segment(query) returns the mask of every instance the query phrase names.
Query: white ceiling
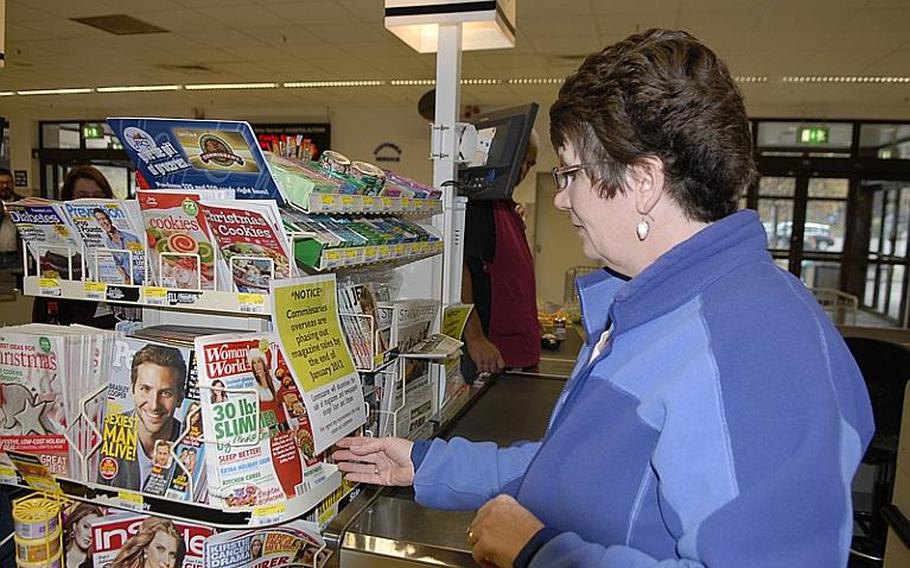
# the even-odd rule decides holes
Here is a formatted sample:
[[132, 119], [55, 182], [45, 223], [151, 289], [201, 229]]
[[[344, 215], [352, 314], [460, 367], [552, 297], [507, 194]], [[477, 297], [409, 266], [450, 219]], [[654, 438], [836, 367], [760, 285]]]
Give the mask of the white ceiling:
[[[0, 91], [121, 85], [299, 81], [337, 79], [429, 79], [434, 77], [435, 56], [417, 54], [383, 28], [383, 4], [377, 0], [6, 0], [6, 67], [0, 71]], [[742, 84], [751, 114], [906, 118], [910, 109], [910, 84], [805, 84], [781, 82], [787, 75], [910, 75], [910, 0], [517, 0], [517, 46], [511, 50], [464, 53], [462, 75], [467, 78], [563, 77], [579, 64], [580, 57], [639, 30], [655, 27], [685, 28], [717, 51], [737, 76], [768, 76], [768, 83]], [[128, 94], [0, 97], [0, 112], [53, 110], [83, 116], [94, 111], [146, 112], [157, 108], [182, 109], [243, 105], [265, 108], [397, 105], [414, 103], [428, 87], [386, 87], [382, 87]], [[464, 86], [461, 102], [491, 107], [534, 99], [544, 102], [554, 97], [558, 86]], [[70, 18], [124, 13], [171, 31], [159, 35], [117, 36], [74, 22]], [[203, 66], [211, 71], [182, 70], [179, 66]]]

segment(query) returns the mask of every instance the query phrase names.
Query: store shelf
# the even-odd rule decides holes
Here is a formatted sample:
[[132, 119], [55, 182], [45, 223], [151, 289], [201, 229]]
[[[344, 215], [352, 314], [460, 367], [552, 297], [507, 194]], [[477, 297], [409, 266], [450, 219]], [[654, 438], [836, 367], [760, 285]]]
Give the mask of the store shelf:
[[[311, 268], [318, 271], [334, 270], [339, 268], [371, 264], [390, 261], [411, 261], [439, 254], [443, 251], [444, 247], [442, 241], [428, 241], [356, 247], [344, 247], [323, 249], [319, 252], [309, 251], [305, 253], [297, 254], [303, 244], [303, 239], [294, 239], [295, 257], [299, 261], [308, 260], [307, 265]], [[306, 239], [312, 243], [314, 239]]]
[[[307, 514], [341, 487], [342, 475], [335, 465], [322, 463], [326, 470], [324, 479], [301, 496], [285, 501], [250, 508], [226, 510], [202, 504], [174, 500], [95, 484], [83, 483], [59, 477], [55, 479], [66, 496], [72, 499], [121, 510], [132, 511], [223, 529], [275, 526], [295, 520]], [[12, 486], [33, 490], [30, 486], [17, 484]]]
[[268, 316], [271, 312], [268, 296], [260, 294], [216, 291], [171, 289], [158, 287], [115, 285], [98, 282], [67, 280], [29, 276], [23, 279], [23, 291], [26, 295], [69, 299], [101, 301], [131, 305], [182, 310]]
[[432, 215], [442, 213], [442, 202], [436, 199], [397, 197], [313, 193], [309, 197], [307, 206], [301, 209], [309, 213], [325, 213], [348, 214], [356, 213], [367, 214], [399, 214]]

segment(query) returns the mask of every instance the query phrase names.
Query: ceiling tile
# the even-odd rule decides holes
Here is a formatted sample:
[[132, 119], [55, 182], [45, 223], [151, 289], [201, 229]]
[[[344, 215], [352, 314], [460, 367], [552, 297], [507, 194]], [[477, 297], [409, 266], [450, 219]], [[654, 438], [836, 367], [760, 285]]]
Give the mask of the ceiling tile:
[[281, 16], [259, 6], [216, 6], [214, 7], [196, 7], [195, 11], [204, 17], [217, 21], [232, 29], [242, 29], [248, 27], [257, 27], [280, 26], [287, 23]]
[[338, 3], [326, 1], [315, 2], [311, 1], [305, 2], [294, 1], [285, 3], [271, 4], [267, 8], [270, 12], [279, 16], [286, 22], [309, 24], [334, 24], [338, 25], [355, 20], [351, 13]]

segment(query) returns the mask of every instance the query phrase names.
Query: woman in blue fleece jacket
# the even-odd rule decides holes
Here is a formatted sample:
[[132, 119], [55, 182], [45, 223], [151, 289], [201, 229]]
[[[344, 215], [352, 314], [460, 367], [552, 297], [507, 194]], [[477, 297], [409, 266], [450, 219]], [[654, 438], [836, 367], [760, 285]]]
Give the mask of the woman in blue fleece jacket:
[[554, 169], [556, 206], [569, 213], [588, 257], [604, 261], [610, 270], [584, 277], [579, 284], [587, 341], [541, 441], [504, 448], [459, 439], [410, 442], [399, 439], [348, 438], [334, 456], [350, 481], [414, 486], [417, 500], [430, 507], [479, 510], [466, 535], [475, 559], [483, 565], [549, 567], [845, 567], [852, 533], [850, 481], [874, 430], [864, 381], [837, 331], [799, 280], [777, 268], [766, 250], [766, 235], [755, 211], [736, 211], [738, 199], [756, 178], [743, 99], [723, 62], [686, 32], [650, 30], [593, 54], [565, 81], [550, 111], [551, 139], [562, 164]]

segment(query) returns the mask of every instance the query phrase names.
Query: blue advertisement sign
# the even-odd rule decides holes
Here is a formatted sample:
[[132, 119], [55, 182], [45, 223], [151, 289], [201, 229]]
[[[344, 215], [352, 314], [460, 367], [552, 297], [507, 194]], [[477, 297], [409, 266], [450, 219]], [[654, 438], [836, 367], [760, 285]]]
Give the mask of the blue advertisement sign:
[[241, 121], [228, 121], [146, 118], [107, 118], [108, 123], [121, 141], [124, 149], [152, 189], [234, 189], [238, 199], [273, 199], [283, 204], [277, 184], [272, 176], [265, 157], [249, 124]]

